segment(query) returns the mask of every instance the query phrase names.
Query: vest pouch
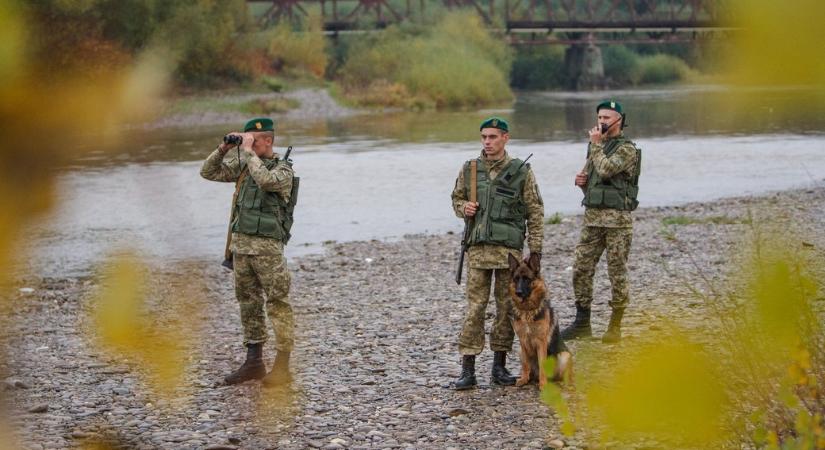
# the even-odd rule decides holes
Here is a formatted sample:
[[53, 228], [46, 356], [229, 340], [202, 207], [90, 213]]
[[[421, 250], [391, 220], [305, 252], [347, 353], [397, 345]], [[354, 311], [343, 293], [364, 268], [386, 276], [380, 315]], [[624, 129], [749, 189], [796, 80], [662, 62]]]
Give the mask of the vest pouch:
[[593, 187], [588, 191], [587, 205], [591, 206], [596, 207], [603, 205], [604, 199], [604, 189], [600, 187]]
[[616, 189], [605, 189], [603, 192], [603, 199], [602, 204], [608, 208], [619, 209], [624, 209], [624, 199]]
[[258, 230], [258, 234], [268, 237], [279, 238], [283, 236], [283, 233], [280, 222], [275, 216], [267, 215], [261, 215], [259, 219]]
[[[243, 208], [248, 209], [257, 209], [260, 205], [259, 191], [256, 189], [244, 189], [243, 196], [240, 200], [239, 203]], [[246, 183], [251, 183], [251, 181], [247, 181]]]
[[493, 196], [491, 204], [490, 212], [492, 217], [502, 217], [502, 214], [507, 212], [505, 206], [503, 199], [497, 196]]
[[233, 227], [233, 230], [246, 234], [254, 234], [259, 228], [259, 216], [256, 214], [243, 213], [239, 215], [236, 227]]

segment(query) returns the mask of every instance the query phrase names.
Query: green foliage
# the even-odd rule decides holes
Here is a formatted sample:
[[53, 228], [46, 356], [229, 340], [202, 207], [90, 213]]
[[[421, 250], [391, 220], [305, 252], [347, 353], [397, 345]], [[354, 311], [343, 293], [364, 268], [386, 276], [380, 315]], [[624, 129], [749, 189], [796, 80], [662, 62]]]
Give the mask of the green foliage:
[[518, 89], [531, 89], [535, 90], [560, 88], [565, 86], [566, 82], [564, 59], [564, 49], [559, 46], [532, 46], [525, 49], [519, 49], [516, 53], [511, 73], [510, 82], [511, 86]]
[[510, 50], [506, 43], [490, 35], [477, 16], [472, 13], [461, 12], [447, 14], [433, 27], [393, 27], [354, 43], [349, 47], [344, 65], [339, 69], [345, 93], [359, 103], [358, 97], [377, 86], [390, 86], [395, 90], [401, 90], [400, 85], [421, 105], [431, 104], [440, 107], [480, 105], [512, 99], [512, 95], [507, 81], [511, 59]]
[[285, 84], [280, 80], [273, 77], [265, 76], [261, 78], [261, 83], [270, 90], [274, 92], [281, 92], [285, 89]]
[[622, 45], [610, 46], [603, 49], [603, 58], [605, 74], [615, 86], [621, 86], [647, 84], [661, 84], [684, 80], [693, 74], [685, 61], [676, 56], [662, 53], [650, 54], [641, 54]]
[[638, 68], [637, 81], [640, 84], [659, 84], [683, 80], [689, 76], [691, 71], [684, 61], [672, 55], [660, 54], [655, 55], [640, 57]]
[[164, 49], [174, 64], [176, 78], [180, 84], [211, 84], [223, 80], [246, 81], [255, 75], [254, 53], [243, 30], [248, 26], [245, 0], [207, 1], [203, 0], [43, 0], [27, 5], [36, 29], [33, 34], [43, 41], [41, 47], [51, 50], [43, 60], [52, 67], [62, 69], [86, 68], [89, 60], [104, 66], [127, 62], [147, 49]]
[[325, 38], [322, 33], [323, 29], [322, 19], [320, 15], [313, 15], [305, 22], [295, 26], [287, 22], [283, 22], [264, 34], [264, 38], [268, 57], [271, 61], [271, 65], [277, 72], [295, 76], [306, 74], [318, 78], [323, 76], [328, 63]]
[[563, 219], [563, 215], [559, 212], [555, 212], [554, 214], [549, 217], [546, 218], [544, 223], [546, 224], [553, 225], [559, 224], [561, 223]]
[[613, 84], [620, 86], [635, 85], [638, 80], [639, 64], [640, 56], [635, 52], [622, 45], [605, 46], [602, 53], [605, 75], [610, 79]]

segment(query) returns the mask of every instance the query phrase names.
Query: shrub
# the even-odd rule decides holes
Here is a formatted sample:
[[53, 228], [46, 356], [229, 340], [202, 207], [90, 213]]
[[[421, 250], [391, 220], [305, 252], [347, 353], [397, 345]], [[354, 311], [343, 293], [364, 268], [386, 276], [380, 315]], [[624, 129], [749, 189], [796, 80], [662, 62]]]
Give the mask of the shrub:
[[544, 223], [547, 224], [552, 225], [556, 225], [561, 223], [563, 219], [564, 216], [559, 212], [555, 212], [554, 214], [549, 217], [546, 218]]
[[606, 77], [614, 84], [620, 86], [632, 85], [637, 83], [640, 56], [623, 45], [612, 45], [604, 48], [602, 53], [603, 57], [604, 69]]
[[283, 22], [267, 33], [264, 38], [267, 43], [267, 54], [271, 61], [272, 66], [276, 71], [289, 75], [309, 74], [319, 78], [323, 76], [328, 62], [325, 39], [322, 33], [322, 23], [320, 15], [312, 15], [305, 23], [295, 27], [287, 22]]
[[380, 99], [373, 95], [369, 99], [359, 100], [358, 96], [371, 86], [384, 86], [403, 85], [419, 106], [431, 104], [437, 107], [479, 105], [512, 99], [512, 95], [507, 80], [511, 59], [509, 47], [503, 42], [490, 35], [477, 15], [458, 12], [446, 14], [436, 25], [429, 27], [392, 27], [374, 36], [367, 37], [351, 44], [340, 72], [345, 94], [357, 103], [367, 104]]
[[531, 47], [520, 50], [516, 53], [510, 77], [510, 83], [512, 87], [522, 89], [535, 89], [533, 90], [560, 88], [565, 86], [566, 80], [563, 48], [559, 46], [547, 46], [545, 47]]
[[664, 83], [683, 80], [690, 74], [691, 70], [684, 61], [674, 56], [663, 54], [656, 54], [656, 55], [640, 57], [639, 62], [637, 81], [640, 84], [653, 84]]

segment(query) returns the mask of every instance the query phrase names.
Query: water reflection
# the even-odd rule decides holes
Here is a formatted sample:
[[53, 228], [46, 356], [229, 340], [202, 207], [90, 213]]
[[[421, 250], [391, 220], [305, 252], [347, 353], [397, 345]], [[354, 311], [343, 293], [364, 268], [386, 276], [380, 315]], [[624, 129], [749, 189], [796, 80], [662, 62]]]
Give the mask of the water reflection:
[[[436, 112], [396, 112], [362, 115], [334, 120], [280, 120], [276, 146], [292, 145], [314, 151], [353, 153], [364, 151], [389, 150], [399, 143], [463, 143], [476, 141], [478, 124], [485, 117], [495, 114], [511, 120], [514, 138], [533, 142], [556, 141], [582, 141], [595, 120], [594, 106], [607, 97], [621, 100], [628, 113], [628, 132], [634, 139], [677, 136], [780, 134], [821, 134], [825, 129], [825, 91], [802, 88], [777, 89], [757, 88], [732, 88], [717, 86], [696, 86], [681, 88], [596, 92], [522, 92], [514, 104], [485, 110]], [[223, 134], [237, 128], [239, 123], [223, 126], [175, 128], [154, 130], [133, 129], [126, 132], [125, 143], [114, 153], [90, 149], [74, 162], [72, 168], [87, 167], [134, 162], [142, 163], [201, 160], [204, 150], [214, 148]]]

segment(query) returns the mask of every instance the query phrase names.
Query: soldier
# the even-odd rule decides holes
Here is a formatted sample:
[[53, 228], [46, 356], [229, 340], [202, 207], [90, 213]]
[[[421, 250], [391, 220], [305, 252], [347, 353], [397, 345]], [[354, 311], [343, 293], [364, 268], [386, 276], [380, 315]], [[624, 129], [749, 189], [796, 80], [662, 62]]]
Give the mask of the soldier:
[[584, 224], [579, 243], [576, 247], [573, 271], [573, 282], [576, 310], [576, 320], [562, 332], [563, 339], [573, 339], [592, 336], [590, 321], [594, 271], [602, 253], [607, 250], [608, 273], [612, 287], [612, 299], [609, 303], [612, 310], [608, 329], [601, 339], [606, 343], [615, 343], [621, 339], [620, 326], [624, 311], [629, 301], [629, 291], [626, 266], [632, 238], [632, 221], [631, 212], [637, 208], [638, 181], [641, 164], [641, 152], [634, 143], [624, 137], [625, 116], [621, 105], [614, 101], [606, 101], [597, 106], [598, 125], [589, 131], [590, 140], [586, 165], [575, 177], [575, 185], [580, 187], [584, 193], [582, 204], [585, 208]]
[[[493, 117], [484, 121], [480, 127], [483, 150], [478, 158], [466, 162], [458, 175], [452, 195], [453, 209], [459, 218], [470, 219], [472, 224], [469, 235], [467, 291], [468, 308], [459, 338], [459, 350], [462, 356], [462, 375], [453, 383], [456, 390], [469, 389], [477, 385], [475, 374], [475, 357], [483, 350], [485, 338], [484, 319], [492, 284], [496, 303], [496, 314], [490, 335], [490, 347], [494, 354], [491, 382], [498, 385], [514, 385], [515, 379], [506, 368], [506, 353], [512, 349], [514, 334], [511, 322], [512, 303], [509, 294], [509, 275], [508, 255], [512, 254], [521, 260], [526, 231], [528, 235], [528, 246], [531, 253], [541, 254], [543, 235], [543, 202], [530, 165], [508, 155], [505, 148], [510, 136], [508, 123], [502, 119]], [[477, 175], [477, 202], [469, 202], [473, 164]]]
[[[223, 182], [236, 182], [236, 198], [231, 226], [231, 246], [236, 296], [240, 306], [240, 313], [247, 352], [246, 359], [240, 368], [225, 377], [226, 384], [231, 385], [254, 379], [263, 379], [266, 385], [278, 385], [290, 382], [289, 358], [293, 345], [293, 313], [289, 301], [290, 278], [284, 255], [284, 246], [289, 237], [294, 203], [293, 180], [294, 175], [291, 162], [280, 158], [273, 152], [274, 134], [274, 122], [267, 118], [257, 118], [246, 123], [242, 133], [233, 132], [227, 136], [236, 136], [242, 139], [236, 154], [232, 151], [229, 158], [224, 158], [234, 145], [224, 142], [205, 160], [200, 173], [204, 179]], [[275, 333], [277, 354], [271, 371], [267, 375], [263, 355], [263, 344], [267, 339], [266, 316], [271, 320]]]

